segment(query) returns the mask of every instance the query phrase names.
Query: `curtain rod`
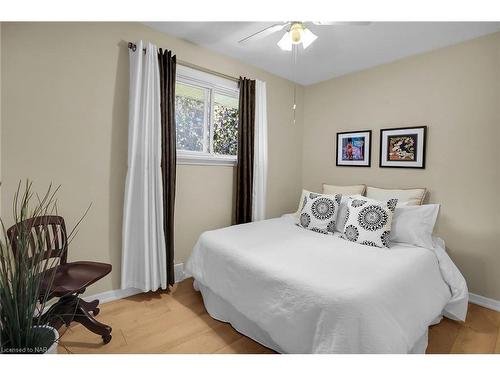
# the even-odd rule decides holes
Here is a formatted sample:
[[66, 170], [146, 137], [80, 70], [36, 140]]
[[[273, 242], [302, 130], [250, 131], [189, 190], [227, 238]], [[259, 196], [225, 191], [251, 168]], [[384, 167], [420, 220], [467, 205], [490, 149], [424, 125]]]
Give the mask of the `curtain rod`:
[[[178, 64], [186, 67], [191, 68], [207, 73], [221, 77], [232, 81], [239, 82], [239, 79], [235, 77], [222, 73], [194, 64], [184, 61], [180, 60], [176, 60]], [[135, 44], [131, 42], [128, 43], [128, 48], [135, 52], [137, 48]], [[146, 50], [144, 47], [143, 51], [145, 52]]]

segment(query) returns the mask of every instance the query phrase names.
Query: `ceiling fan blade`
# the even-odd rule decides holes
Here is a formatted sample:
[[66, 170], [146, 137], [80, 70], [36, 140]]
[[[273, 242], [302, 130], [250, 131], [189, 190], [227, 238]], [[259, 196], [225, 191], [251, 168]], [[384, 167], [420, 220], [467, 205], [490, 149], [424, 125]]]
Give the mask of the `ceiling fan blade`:
[[238, 41], [238, 43], [244, 43], [253, 40], [258, 40], [263, 38], [273, 33], [281, 30], [290, 24], [290, 22], [284, 22], [286, 23], [279, 24], [275, 24], [268, 27], [253, 34]]
[[344, 22], [326, 21], [312, 21], [313, 24], [319, 26], [323, 26], [342, 25], [352, 25], [365, 26], [371, 24], [371, 22], [363, 21]]

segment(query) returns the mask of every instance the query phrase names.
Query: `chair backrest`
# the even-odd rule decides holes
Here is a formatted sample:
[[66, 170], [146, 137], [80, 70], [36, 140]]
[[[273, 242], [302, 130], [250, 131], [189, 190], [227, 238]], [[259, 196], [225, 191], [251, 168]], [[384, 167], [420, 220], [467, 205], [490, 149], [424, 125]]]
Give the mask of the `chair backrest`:
[[48, 215], [28, 219], [14, 225], [7, 230], [7, 235], [11, 245], [14, 254], [21, 250], [20, 246], [24, 247], [24, 251], [28, 251], [31, 258], [34, 251], [44, 252], [39, 259], [60, 258], [60, 264], [65, 264], [67, 260], [67, 255], [68, 243], [66, 229], [64, 219], [60, 216]]

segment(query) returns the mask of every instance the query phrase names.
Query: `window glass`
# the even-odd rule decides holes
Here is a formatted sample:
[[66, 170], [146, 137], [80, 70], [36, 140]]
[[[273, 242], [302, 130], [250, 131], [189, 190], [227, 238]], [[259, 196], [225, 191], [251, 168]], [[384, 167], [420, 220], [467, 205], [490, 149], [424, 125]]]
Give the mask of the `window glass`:
[[206, 130], [205, 132], [206, 117], [206, 89], [177, 82], [176, 85], [175, 111], [176, 125], [176, 133], [177, 149], [179, 150], [205, 152]]
[[213, 118], [213, 151], [215, 154], [228, 155], [237, 155], [238, 131], [238, 98], [224, 94], [214, 93]]

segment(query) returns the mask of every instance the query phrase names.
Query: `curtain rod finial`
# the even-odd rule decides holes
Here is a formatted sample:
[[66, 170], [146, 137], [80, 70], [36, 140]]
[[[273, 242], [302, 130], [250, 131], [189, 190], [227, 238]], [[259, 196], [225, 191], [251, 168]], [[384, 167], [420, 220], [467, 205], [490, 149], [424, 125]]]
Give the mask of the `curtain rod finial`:
[[136, 46], [134, 43], [130, 42], [128, 44], [128, 48], [132, 49], [133, 52], [135, 52], [137, 47]]

